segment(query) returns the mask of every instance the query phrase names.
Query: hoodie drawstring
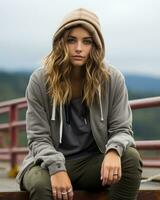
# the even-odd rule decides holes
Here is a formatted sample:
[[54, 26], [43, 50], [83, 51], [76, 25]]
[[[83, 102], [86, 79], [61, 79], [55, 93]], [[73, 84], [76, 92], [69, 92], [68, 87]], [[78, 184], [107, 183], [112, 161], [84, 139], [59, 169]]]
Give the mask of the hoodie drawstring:
[[[63, 125], [63, 116], [62, 107], [62, 103], [60, 103], [60, 121], [59, 136], [59, 143], [62, 143]], [[99, 103], [100, 107], [101, 121], [104, 121], [103, 112], [102, 106], [101, 95], [101, 86], [99, 85], [98, 89]], [[56, 105], [55, 101], [53, 101], [52, 114], [51, 120], [55, 121], [56, 109]], [[68, 115], [67, 114], [68, 118], [67, 116], [67, 120], [70, 124], [70, 120]], [[66, 108], [67, 110], [68, 111], [69, 108]], [[69, 113], [69, 112], [66, 113], [70, 114]]]
[[99, 102], [100, 106], [101, 120], [102, 121], [104, 121], [103, 112], [102, 107], [101, 94], [101, 86], [99, 84], [98, 90]]
[[63, 118], [62, 107], [62, 103], [60, 103], [60, 135], [59, 142], [62, 143], [62, 138], [63, 124]]
[[52, 115], [51, 120], [55, 121], [55, 117], [56, 107], [55, 99], [53, 102], [52, 113]]
[[[60, 103], [60, 127], [59, 131], [60, 129], [59, 133], [60, 137], [59, 139], [59, 143], [62, 143], [62, 138], [63, 124], [63, 118], [62, 114], [63, 116], [62, 109], [62, 103]], [[55, 121], [56, 109], [56, 104], [54, 99], [53, 104], [52, 111], [52, 115], [51, 120]]]

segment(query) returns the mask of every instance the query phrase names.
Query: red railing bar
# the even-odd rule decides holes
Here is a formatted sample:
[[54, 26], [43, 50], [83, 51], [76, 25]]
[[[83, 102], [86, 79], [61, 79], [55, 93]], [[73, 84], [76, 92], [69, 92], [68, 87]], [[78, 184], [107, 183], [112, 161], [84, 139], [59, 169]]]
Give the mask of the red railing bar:
[[21, 103], [25, 103], [26, 102], [26, 98], [22, 97], [24, 98], [19, 98], [11, 100], [1, 102], [0, 105], [0, 107], [4, 107], [14, 105]]
[[26, 121], [24, 120], [22, 121], [15, 121], [10, 124], [11, 127], [25, 127], [26, 125]]
[[[156, 107], [160, 106], [160, 96], [158, 96], [156, 97], [145, 98], [139, 99], [130, 100], [129, 102], [132, 109], [138, 109], [143, 108]], [[27, 105], [26, 98], [19, 98], [17, 99], [11, 100], [3, 102], [0, 103], [0, 107], [2, 108], [3, 107], [10, 106], [16, 104], [21, 108], [25, 108]]]
[[8, 106], [6, 107], [4, 107], [0, 108], [0, 114], [5, 113], [10, 111], [10, 107]]
[[10, 127], [9, 123], [2, 123], [4, 124], [0, 124], [0, 130], [4, 130], [9, 128]]
[[144, 158], [143, 162], [143, 166], [146, 167], [152, 167], [159, 168], [160, 166], [160, 161], [158, 160], [159, 161], [155, 160], [145, 160]]
[[11, 148], [6, 148], [0, 149], [0, 154], [4, 154], [2, 155], [12, 153], [25, 154], [28, 152], [28, 148], [24, 147], [15, 147]]
[[[8, 155], [14, 154], [26, 154], [28, 152], [28, 148], [21, 147], [17, 148], [19, 147], [15, 148], [17, 147], [10, 149], [6, 148], [0, 149], [0, 160], [9, 160], [10, 158], [11, 157]], [[152, 160], [154, 159], [143, 159], [143, 166], [146, 167], [156, 167], [154, 168], [160, 167], [160, 161], [159, 159], [155, 160], [156, 159]], [[9, 156], [6, 157], [5, 153], [6, 154]]]
[[137, 149], [144, 150], [160, 150], [160, 140], [147, 140], [149, 141], [145, 140], [143, 141], [136, 141], [136, 143]]
[[11, 157], [11, 155], [9, 154], [5, 155], [7, 154], [3, 155], [0, 154], [0, 161], [10, 161]]
[[160, 105], [160, 96], [156, 96], [158, 97], [153, 97], [140, 99], [130, 100], [129, 102], [132, 109], [140, 109], [144, 108], [159, 107]]
[[26, 125], [26, 121], [24, 120], [22, 121], [17, 121], [10, 123], [6, 123], [0, 124], [0, 130], [10, 129], [8, 128], [12, 127], [25, 127]]
[[27, 107], [27, 102], [19, 104], [17, 106], [18, 109], [22, 109]]
[[[160, 141], [150, 141], [152, 142], [148, 141], [136, 141], [137, 149], [142, 150], [160, 150]], [[19, 152], [19, 151], [23, 152], [24, 151], [25, 153], [27, 148], [25, 147], [14, 147], [12, 148], [6, 148], [0, 149], [0, 153], [11, 152]]]

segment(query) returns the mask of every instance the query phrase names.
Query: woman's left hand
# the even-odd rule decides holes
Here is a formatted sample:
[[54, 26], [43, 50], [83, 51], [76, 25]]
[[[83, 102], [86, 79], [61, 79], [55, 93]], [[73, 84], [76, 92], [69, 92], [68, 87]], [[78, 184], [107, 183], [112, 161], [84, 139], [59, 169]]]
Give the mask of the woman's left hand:
[[117, 182], [121, 179], [121, 161], [120, 157], [117, 152], [116, 150], [112, 149], [108, 151], [104, 158], [103, 163], [102, 161], [101, 172], [101, 176], [102, 184], [103, 186], [113, 184]]

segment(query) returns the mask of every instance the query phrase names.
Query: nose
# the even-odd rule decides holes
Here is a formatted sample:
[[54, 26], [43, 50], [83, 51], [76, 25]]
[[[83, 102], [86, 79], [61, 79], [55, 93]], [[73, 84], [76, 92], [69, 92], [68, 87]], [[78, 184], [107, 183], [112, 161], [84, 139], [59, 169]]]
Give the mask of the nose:
[[76, 52], [79, 53], [82, 51], [82, 45], [81, 41], [78, 41], [76, 47]]

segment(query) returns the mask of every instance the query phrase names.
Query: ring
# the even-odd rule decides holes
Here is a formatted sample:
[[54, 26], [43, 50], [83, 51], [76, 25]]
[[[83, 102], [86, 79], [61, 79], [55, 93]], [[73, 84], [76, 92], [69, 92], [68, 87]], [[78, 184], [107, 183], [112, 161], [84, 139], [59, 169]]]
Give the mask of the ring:
[[66, 195], [68, 193], [72, 192], [72, 188], [71, 188], [66, 192], [61, 192], [62, 195]]
[[72, 188], [71, 188], [66, 192], [68, 193], [72, 192]]
[[64, 195], [68, 193], [69, 192], [61, 192], [62, 195]]
[[113, 174], [113, 176], [118, 176], [118, 174]]

